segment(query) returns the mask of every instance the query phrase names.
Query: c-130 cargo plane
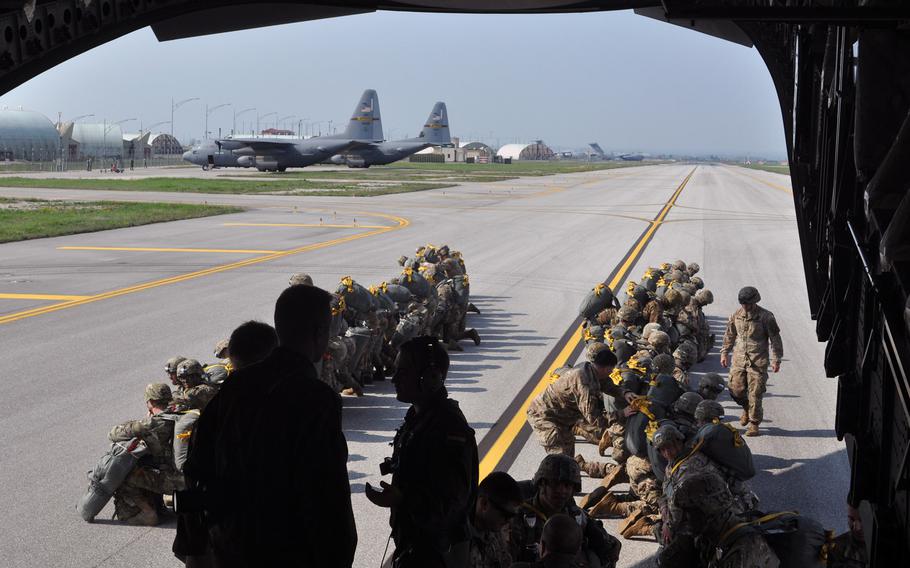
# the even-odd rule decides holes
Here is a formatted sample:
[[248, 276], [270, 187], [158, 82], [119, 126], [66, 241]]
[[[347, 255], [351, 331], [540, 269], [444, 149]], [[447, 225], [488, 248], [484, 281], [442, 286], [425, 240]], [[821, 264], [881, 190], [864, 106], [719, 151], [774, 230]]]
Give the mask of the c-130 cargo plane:
[[433, 145], [450, 144], [447, 115], [444, 103], [437, 103], [419, 137], [400, 141], [384, 141], [383, 136], [378, 96], [375, 90], [367, 89], [362, 95], [344, 132], [340, 134], [301, 139], [246, 137], [232, 137], [200, 143], [183, 155], [183, 159], [206, 169], [220, 167], [255, 167], [261, 171], [284, 171], [289, 167], [304, 167], [321, 162], [344, 164], [354, 167], [365, 167], [378, 163], [390, 163]]

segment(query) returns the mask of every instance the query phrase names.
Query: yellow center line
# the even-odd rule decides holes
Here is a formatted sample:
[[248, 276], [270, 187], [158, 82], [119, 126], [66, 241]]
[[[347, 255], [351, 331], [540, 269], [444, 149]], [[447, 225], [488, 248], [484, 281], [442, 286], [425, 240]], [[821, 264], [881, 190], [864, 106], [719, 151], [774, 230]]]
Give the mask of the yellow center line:
[[[553, 371], [567, 364], [569, 358], [582, 337], [582, 327], [578, 326], [546, 372], [542, 375], [533, 389], [480, 461], [479, 467], [480, 479], [484, 479], [489, 474], [493, 472], [519, 434], [527, 419], [527, 411], [531, 403], [549, 384], [548, 378]], [[620, 283], [624, 280], [636, 261], [639, 254], [648, 243], [655, 232], [663, 222], [695, 171], [694, 168], [678, 187], [669, 201], [666, 202], [657, 217], [651, 221], [647, 230], [639, 239], [636, 245], [628, 255], [614, 277], [608, 284], [611, 290], [617, 290]]]
[[391, 227], [380, 225], [341, 224], [309, 224], [287, 223], [223, 223], [223, 226], [242, 227], [291, 227], [314, 228], [341, 228], [364, 229], [386, 229]]
[[0, 299], [25, 300], [42, 300], [61, 301], [80, 300], [90, 296], [77, 295], [38, 294], [15, 293], [0, 293]]
[[108, 247], [86, 246], [62, 246], [56, 248], [59, 250], [82, 251], [118, 251], [141, 252], [170, 252], [193, 253], [214, 253], [237, 254], [274, 254], [282, 251], [270, 250], [240, 249], [219, 249], [197, 248], [164, 248], [142, 247]]
[[383, 214], [369, 213], [368, 215], [394, 220], [399, 224], [395, 226], [386, 226], [376, 230], [361, 233], [278, 252], [271, 254], [213, 267], [176, 276], [157, 280], [78, 299], [15, 313], [0, 317], [0, 324], [5, 324], [32, 317], [121, 296], [163, 286], [182, 282], [201, 277], [283, 258], [305, 252], [316, 250], [365, 238], [404, 228], [410, 225], [410, 221], [406, 218]]

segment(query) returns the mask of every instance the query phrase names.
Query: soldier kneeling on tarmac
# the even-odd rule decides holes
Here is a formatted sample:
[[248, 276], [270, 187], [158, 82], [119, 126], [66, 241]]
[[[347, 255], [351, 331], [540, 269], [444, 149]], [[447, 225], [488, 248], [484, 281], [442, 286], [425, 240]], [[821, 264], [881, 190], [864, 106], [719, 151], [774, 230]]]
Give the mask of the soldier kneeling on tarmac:
[[550, 454], [543, 459], [533, 479], [534, 494], [522, 504], [518, 515], [512, 519], [510, 529], [510, 554], [515, 561], [536, 562], [540, 560], [541, 551], [539, 545], [545, 524], [554, 515], [565, 514], [574, 519], [582, 529], [583, 541], [578, 558], [578, 566], [613, 568], [618, 560], [621, 547], [620, 541], [607, 533], [600, 521], [591, 518], [575, 504], [573, 494], [581, 490], [580, 469], [574, 459], [564, 454]]
[[172, 402], [171, 388], [167, 384], [155, 383], [147, 386], [145, 392], [148, 417], [142, 420], [131, 420], [114, 427], [108, 436], [112, 442], [129, 441], [137, 437], [146, 443], [149, 451], [139, 462], [123, 483], [114, 493], [115, 518], [132, 525], [153, 526], [159, 524], [159, 513], [164, 511], [163, 495], [169, 495], [184, 488], [184, 478], [175, 468], [173, 450], [173, 439], [176, 416], [167, 413], [166, 409]]

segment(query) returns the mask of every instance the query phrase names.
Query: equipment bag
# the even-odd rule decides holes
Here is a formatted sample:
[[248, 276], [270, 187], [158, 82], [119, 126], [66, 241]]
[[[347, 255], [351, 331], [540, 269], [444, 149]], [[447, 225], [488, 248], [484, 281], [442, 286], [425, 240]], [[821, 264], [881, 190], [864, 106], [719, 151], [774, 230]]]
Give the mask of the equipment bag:
[[647, 396], [653, 402], [660, 406], [665, 410], [669, 409], [676, 400], [685, 392], [681, 385], [670, 375], [658, 375], [651, 383]]
[[715, 420], [716, 422], [702, 426], [696, 434], [694, 444], [699, 445], [700, 451], [726, 469], [733, 475], [742, 480], [751, 479], [756, 474], [751, 451], [736, 428], [728, 424]]
[[399, 284], [405, 287], [415, 296], [422, 298], [428, 298], [431, 293], [431, 288], [435, 289], [423, 275], [417, 270], [405, 268], [399, 278]]
[[200, 415], [200, 410], [190, 410], [180, 415], [175, 423], [173, 443], [173, 448], [174, 460], [177, 471], [182, 472], [188, 455], [190, 440], [194, 426]]
[[814, 519], [800, 515], [795, 512], [779, 512], [762, 516], [755, 515], [757, 517], [734, 526], [722, 535], [719, 546], [722, 549], [739, 538], [751, 532], [761, 534], [780, 560], [780, 568], [821, 568], [825, 566], [824, 551], [829, 536], [823, 527]]
[[353, 281], [350, 276], [346, 276], [341, 279], [341, 282], [336, 291], [337, 294], [343, 297], [347, 306], [361, 313], [365, 314], [371, 311], [374, 306], [372, 296], [368, 290], [358, 283]]
[[144, 441], [134, 438], [128, 442], [115, 442], [101, 458], [93, 470], [88, 472], [89, 486], [86, 493], [79, 500], [76, 508], [82, 518], [87, 522], [92, 522], [96, 516], [101, 511], [135, 466], [139, 459], [148, 452], [148, 448]]
[[638, 457], [644, 458], [648, 456], [648, 443], [646, 430], [651, 419], [642, 412], [637, 412], [628, 418], [625, 429], [625, 444], [630, 453]]
[[600, 312], [610, 307], [619, 307], [612, 291], [609, 287], [602, 283], [596, 285], [592, 290], [588, 292], [582, 301], [579, 308], [579, 312], [584, 318], [593, 320]]

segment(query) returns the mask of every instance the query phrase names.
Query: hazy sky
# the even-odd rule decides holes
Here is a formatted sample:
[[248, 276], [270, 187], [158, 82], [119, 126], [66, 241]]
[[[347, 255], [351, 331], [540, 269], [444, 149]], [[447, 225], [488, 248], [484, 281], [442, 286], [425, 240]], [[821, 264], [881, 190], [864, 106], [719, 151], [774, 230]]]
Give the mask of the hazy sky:
[[[175, 112], [175, 132], [182, 141], [203, 137], [205, 104], [233, 103], [211, 114], [209, 131], [229, 133], [233, 109], [256, 107], [259, 114], [274, 113], [345, 124], [363, 88], [378, 89], [386, 137], [415, 136], [436, 100], [447, 102], [452, 133], [466, 140], [480, 139], [502, 143], [542, 139], [554, 147], [579, 148], [597, 140], [607, 151], [748, 154], [784, 158], [785, 146], [781, 116], [769, 75], [756, 50], [626, 12], [562, 15], [447, 15], [384, 12], [159, 43], [148, 27], [75, 58], [0, 97], [0, 106], [23, 107], [42, 112], [54, 120], [94, 112], [97, 122], [137, 117], [145, 126], [170, 119], [171, 98], [201, 97]], [[237, 120], [249, 127], [257, 116], [250, 111]], [[139, 121], [123, 124], [125, 131], [139, 130]]]

